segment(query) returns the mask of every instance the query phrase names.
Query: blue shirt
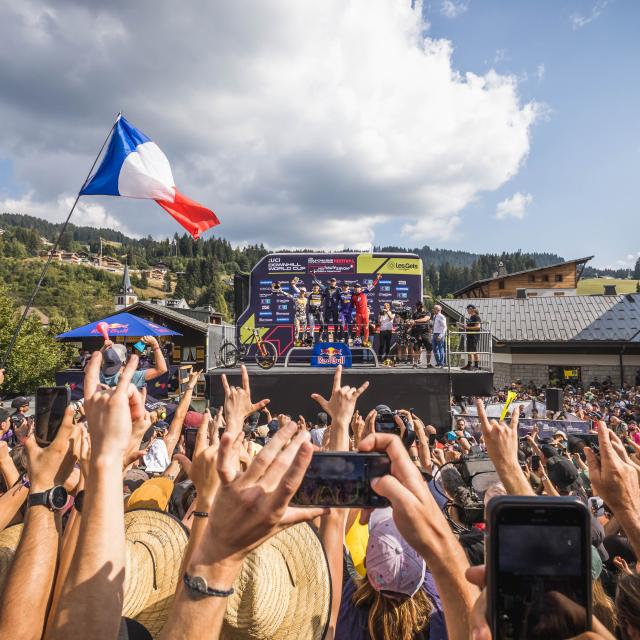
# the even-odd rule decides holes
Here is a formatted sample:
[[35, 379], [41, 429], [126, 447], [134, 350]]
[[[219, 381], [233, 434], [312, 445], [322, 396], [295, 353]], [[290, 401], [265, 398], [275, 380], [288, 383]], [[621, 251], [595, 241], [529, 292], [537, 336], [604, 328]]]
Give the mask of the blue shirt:
[[[141, 389], [146, 385], [145, 372], [144, 370], [137, 370], [132, 377], [131, 383], [139, 389]], [[109, 386], [110, 387], [114, 387], [117, 385], [120, 375], [120, 371], [111, 376], [105, 376], [101, 370], [100, 375], [100, 382]]]

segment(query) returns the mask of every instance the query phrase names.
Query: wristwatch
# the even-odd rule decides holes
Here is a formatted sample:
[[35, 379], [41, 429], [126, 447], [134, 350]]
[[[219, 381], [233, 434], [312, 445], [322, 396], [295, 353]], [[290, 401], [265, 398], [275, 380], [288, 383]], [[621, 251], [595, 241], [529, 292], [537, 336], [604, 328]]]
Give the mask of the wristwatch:
[[29, 495], [27, 503], [28, 507], [37, 506], [45, 506], [52, 511], [61, 510], [66, 506], [68, 499], [68, 494], [66, 490], [63, 486], [54, 486], [54, 487], [46, 491], [38, 493], [33, 493]]
[[234, 594], [234, 588], [232, 587], [228, 590], [220, 590], [208, 587], [207, 581], [202, 576], [190, 576], [185, 573], [183, 579], [185, 585], [192, 595], [196, 595], [222, 597], [228, 597]]

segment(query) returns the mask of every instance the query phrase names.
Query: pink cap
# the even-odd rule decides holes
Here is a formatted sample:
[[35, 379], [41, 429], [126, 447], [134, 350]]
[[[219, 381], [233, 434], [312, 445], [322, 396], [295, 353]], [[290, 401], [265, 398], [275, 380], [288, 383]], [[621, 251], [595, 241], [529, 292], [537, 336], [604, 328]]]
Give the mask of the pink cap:
[[426, 568], [424, 560], [404, 539], [399, 532], [392, 518], [392, 507], [375, 510], [371, 515], [369, 522], [369, 537], [366, 554], [366, 566], [367, 576], [371, 585], [378, 591], [388, 591], [403, 594], [412, 597], [420, 588], [424, 580]]

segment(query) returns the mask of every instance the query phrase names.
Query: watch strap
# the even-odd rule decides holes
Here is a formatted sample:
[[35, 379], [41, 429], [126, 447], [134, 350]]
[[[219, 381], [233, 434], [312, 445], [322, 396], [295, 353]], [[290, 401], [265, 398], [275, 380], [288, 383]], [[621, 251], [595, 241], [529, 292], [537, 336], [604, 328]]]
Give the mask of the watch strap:
[[28, 507], [37, 506], [45, 506], [50, 509], [49, 499], [49, 495], [51, 490], [46, 491], [37, 493], [31, 493], [28, 498], [27, 505]]
[[184, 583], [188, 590], [193, 595], [197, 595], [217, 597], [228, 597], [234, 594], [235, 590], [232, 586], [229, 590], [221, 590], [209, 587], [205, 579], [199, 576], [190, 576], [185, 573], [183, 579]]

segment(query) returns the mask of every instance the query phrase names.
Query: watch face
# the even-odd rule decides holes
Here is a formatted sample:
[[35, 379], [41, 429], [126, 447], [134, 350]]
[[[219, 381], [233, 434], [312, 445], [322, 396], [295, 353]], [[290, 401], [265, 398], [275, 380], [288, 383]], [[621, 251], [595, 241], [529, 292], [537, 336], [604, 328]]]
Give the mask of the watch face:
[[65, 507], [67, 503], [68, 497], [67, 491], [61, 486], [56, 486], [51, 490], [49, 498], [50, 502], [52, 508], [57, 510], [61, 509]]

